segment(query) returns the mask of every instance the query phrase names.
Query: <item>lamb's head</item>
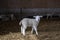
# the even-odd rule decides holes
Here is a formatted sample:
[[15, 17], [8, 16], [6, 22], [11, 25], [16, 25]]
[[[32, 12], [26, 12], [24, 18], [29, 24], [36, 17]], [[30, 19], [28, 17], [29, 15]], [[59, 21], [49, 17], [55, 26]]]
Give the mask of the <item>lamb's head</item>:
[[32, 16], [37, 20], [35, 21], [40, 21], [40, 18], [44, 16], [40, 16], [38, 15], [36, 16]]

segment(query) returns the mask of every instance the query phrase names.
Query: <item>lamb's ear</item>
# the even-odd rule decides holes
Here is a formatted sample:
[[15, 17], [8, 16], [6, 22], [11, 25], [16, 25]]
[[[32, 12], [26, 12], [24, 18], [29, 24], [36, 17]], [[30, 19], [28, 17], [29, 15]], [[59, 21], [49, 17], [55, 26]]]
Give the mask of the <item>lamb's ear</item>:
[[39, 16], [42, 17], [44, 16]]

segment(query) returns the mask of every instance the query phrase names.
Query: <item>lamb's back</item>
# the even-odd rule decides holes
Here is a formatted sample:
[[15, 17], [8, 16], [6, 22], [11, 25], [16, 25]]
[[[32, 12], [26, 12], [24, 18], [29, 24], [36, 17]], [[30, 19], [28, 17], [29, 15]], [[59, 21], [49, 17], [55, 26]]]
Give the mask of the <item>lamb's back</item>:
[[35, 19], [25, 18], [22, 20], [22, 23], [28, 26], [33, 26], [33, 25], [37, 26], [37, 21]]

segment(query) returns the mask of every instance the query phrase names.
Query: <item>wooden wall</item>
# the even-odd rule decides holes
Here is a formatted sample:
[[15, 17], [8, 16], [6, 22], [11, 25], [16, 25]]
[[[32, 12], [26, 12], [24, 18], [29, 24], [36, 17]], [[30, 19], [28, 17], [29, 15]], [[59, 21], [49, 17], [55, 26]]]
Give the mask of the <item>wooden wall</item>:
[[0, 9], [1, 7], [4, 8], [59, 8], [60, 6], [60, 0], [0, 0]]
[[59, 8], [60, 6], [60, 0], [8, 0], [8, 7], [11, 8]]
[[20, 0], [8, 0], [8, 8], [20, 8], [22, 3]]
[[[2, 8], [3, 10], [8, 9], [9, 9], [9, 10], [9, 12], [11, 8], [13, 12], [14, 10], [15, 12], [19, 10], [20, 12], [20, 8], [60, 8], [60, 0], [0, 0], [0, 8]], [[0, 10], [1, 10], [2, 9], [0, 9]], [[3, 12], [4, 11], [2, 11], [2, 12]], [[8, 11], [8, 10], [7, 10], [7, 11]]]
[[0, 8], [8, 8], [8, 0], [0, 0]]

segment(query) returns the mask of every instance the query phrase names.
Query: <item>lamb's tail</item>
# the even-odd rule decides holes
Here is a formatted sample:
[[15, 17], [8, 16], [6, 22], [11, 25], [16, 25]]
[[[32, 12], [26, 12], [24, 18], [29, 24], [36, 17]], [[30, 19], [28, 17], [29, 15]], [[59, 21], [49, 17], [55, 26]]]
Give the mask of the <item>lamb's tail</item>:
[[19, 24], [20, 26], [22, 23], [22, 21], [20, 21]]

